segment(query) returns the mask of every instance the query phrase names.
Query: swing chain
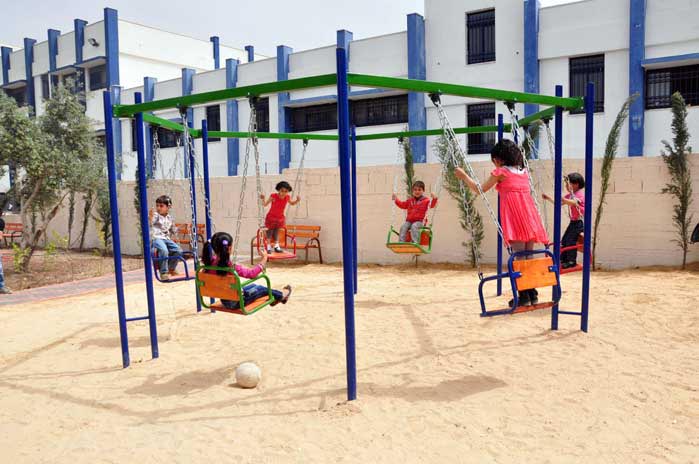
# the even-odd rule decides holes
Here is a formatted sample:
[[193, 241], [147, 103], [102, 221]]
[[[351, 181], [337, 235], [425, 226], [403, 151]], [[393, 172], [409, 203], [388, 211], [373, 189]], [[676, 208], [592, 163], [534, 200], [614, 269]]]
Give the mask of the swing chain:
[[[304, 163], [308, 145], [309, 141], [308, 139], [303, 139], [303, 148], [301, 157], [298, 169], [296, 175], [292, 191], [296, 191], [296, 197], [298, 198], [300, 194], [301, 188], [301, 178], [304, 167]], [[292, 218], [290, 222], [294, 224], [298, 215], [300, 201], [294, 206], [294, 210]]]
[[259, 97], [252, 97], [250, 100], [251, 123], [253, 127], [252, 136], [252, 142], [254, 151], [256, 182], [257, 197], [258, 221], [258, 226], [260, 229], [264, 228], [264, 224], [263, 220], [264, 214], [264, 201], [261, 199], [264, 194], [262, 187], [261, 180], [260, 166], [259, 143], [257, 136], [257, 121], [256, 104]]
[[[191, 214], [190, 235], [190, 248], [194, 259], [195, 267], [198, 262], [198, 251], [196, 229], [197, 229], [196, 218], [196, 205], [194, 199], [194, 188], [195, 179], [190, 179], [188, 183], [189, 186]], [[191, 175], [194, 169], [189, 170], [189, 164], [195, 156], [193, 142], [190, 135], [187, 114], [187, 108], [180, 108], [183, 130], [183, 140], [185, 167]]]
[[244, 161], [242, 173], [241, 189], [239, 199], [236, 226], [234, 238], [233, 257], [233, 263], [237, 262], [237, 257], [242, 219], [247, 181], [247, 174], [249, 162], [251, 146], [255, 137], [256, 127], [256, 116], [252, 102], [248, 127], [248, 136], [246, 140], [246, 145]]

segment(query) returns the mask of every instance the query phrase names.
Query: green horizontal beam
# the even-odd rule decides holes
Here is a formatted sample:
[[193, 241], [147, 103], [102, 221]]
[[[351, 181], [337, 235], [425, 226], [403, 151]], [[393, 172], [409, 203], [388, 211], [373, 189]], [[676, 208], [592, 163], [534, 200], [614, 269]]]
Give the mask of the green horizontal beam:
[[[405, 137], [438, 136], [443, 134], [443, 129], [429, 129], [431, 130], [407, 131], [360, 135], [356, 136], [356, 140], [360, 141], [386, 139]], [[476, 126], [474, 127], [453, 128], [456, 134], [466, 134], [483, 133], [498, 132], [498, 126]], [[504, 129], [506, 132], [511, 130], [509, 124], [505, 124]]]
[[[300, 140], [312, 140], [335, 141], [339, 140], [338, 135], [330, 134], [316, 134], [294, 133], [279, 133], [257, 132], [255, 137], [262, 139], [277, 139]], [[210, 138], [248, 138], [251, 134], [248, 132], [238, 132], [216, 131], [209, 131], [208, 134]], [[201, 137], [200, 133], [197, 137]]]
[[519, 126], [526, 126], [538, 120], [542, 120], [554, 117], [555, 111], [555, 107], [552, 107], [538, 112], [526, 117], [519, 120]]
[[[149, 113], [143, 113], [143, 120], [148, 123], [152, 125], [161, 127], [172, 131], [181, 133], [185, 131], [183, 125], [173, 121], [167, 119], [161, 118]], [[193, 137], [197, 138], [201, 136], [201, 130], [195, 129], [190, 128], [189, 131], [192, 136]]]
[[195, 94], [129, 105], [115, 105], [113, 111], [114, 117], [131, 117], [136, 113], [178, 108], [186, 108], [210, 102], [264, 95], [303, 89], [336, 85], [337, 79], [335, 74], [321, 75], [287, 80], [239, 87]]
[[434, 82], [410, 79], [378, 76], [350, 73], [347, 78], [350, 85], [378, 88], [398, 89], [416, 92], [431, 93], [500, 101], [558, 106], [568, 109], [578, 109], [583, 107], [583, 99], [579, 97], [558, 97], [520, 92]]

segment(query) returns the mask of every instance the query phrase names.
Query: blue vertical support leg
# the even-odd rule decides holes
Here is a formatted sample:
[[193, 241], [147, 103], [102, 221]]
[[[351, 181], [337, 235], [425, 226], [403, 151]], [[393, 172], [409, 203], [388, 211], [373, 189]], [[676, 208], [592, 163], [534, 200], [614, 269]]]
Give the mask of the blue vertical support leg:
[[115, 283], [117, 299], [119, 328], [122, 356], [122, 364], [124, 368], [130, 366], [130, 358], [128, 344], [128, 333], [127, 329], [121, 256], [120, 233], [116, 180], [117, 176], [114, 135], [113, 112], [111, 92], [108, 90], [103, 92], [103, 99], [105, 130], [105, 140], [107, 156], [107, 164], [112, 232], [112, 241], [115, 276]]
[[[212, 234], [211, 211], [211, 193], [210, 189], [209, 166], [208, 139], [208, 123], [205, 118], [202, 122], [202, 155], [204, 183], [205, 207], [206, 208], [205, 215], [205, 219], [206, 229], [205, 233], [206, 237], [206, 241], [210, 241]], [[211, 299], [211, 303], [214, 304], [214, 299]]]
[[[145, 270], [144, 268], [148, 311], [148, 316], [152, 357], [157, 359], [159, 355], [157, 333], [157, 324], [155, 312], [155, 305], [153, 287], [153, 264], [152, 260], [149, 227], [146, 173], [147, 169], [145, 154], [145, 130], [143, 120], [143, 113], [139, 112], [135, 116], [137, 143], [139, 193], [140, 206], [140, 216], [142, 240]], [[135, 93], [135, 103], [139, 105], [143, 101], [141, 92]]]
[[351, 185], [350, 127], [347, 73], [347, 63], [346, 52], [344, 48], [338, 47], [336, 51], [337, 79], [338, 122], [340, 179], [342, 227], [343, 270], [346, 344], [347, 384], [347, 396], [349, 401], [355, 400], [357, 395], [355, 338], [353, 256]]
[[590, 82], [587, 85], [585, 100], [586, 124], [585, 141], [585, 177], [586, 181], [585, 190], [584, 237], [582, 297], [581, 312], [581, 325], [580, 327], [583, 332], [588, 332], [588, 323], [591, 263], [592, 211], [592, 193], [593, 189], [592, 182], [594, 174], [593, 171], [593, 134], [594, 112], [595, 90], [594, 84]]
[[[497, 296], [502, 295], [502, 276], [501, 278], [502, 270], [503, 248], [502, 238], [498, 232], [497, 237], [497, 271], [498, 275], [497, 282]], [[502, 141], [504, 133], [504, 127], [503, 114], [499, 113], [497, 121], [498, 130], [497, 137], [498, 142]], [[501, 219], [500, 196], [498, 192], [497, 205], [497, 213], [498, 223], [500, 223]]]
[[357, 294], [358, 290], [357, 267], [358, 258], [357, 245], [358, 245], [357, 238], [357, 199], [356, 176], [356, 157], [357, 153], [356, 148], [356, 127], [352, 125], [351, 134], [351, 165], [352, 187], [352, 224], [353, 246], [353, 268], [354, 290], [354, 294]]
[[[561, 234], [562, 204], [562, 166], [563, 120], [563, 109], [558, 105], [555, 110], [554, 120], [555, 124], [554, 175], [554, 229], [553, 236], [554, 249], [553, 254], [557, 265], [560, 265]], [[558, 330], [559, 304], [557, 301], [552, 307], [551, 318], [551, 330]], [[563, 88], [560, 84], [555, 87], [555, 95], [559, 97], [563, 97]], [[556, 301], [556, 297], [552, 300]]]
[[[185, 157], [188, 161], [188, 166], [191, 195], [192, 221], [191, 228], [195, 238], [194, 246], [197, 247], [196, 239], [197, 227], [197, 206], [196, 195], [195, 158], [195, 154], [190, 145], [190, 141], [186, 139], [183, 144]], [[200, 299], [199, 298], [199, 289], [195, 286], [195, 292], [197, 312], [201, 312], [202, 308]], [[198, 265], [198, 252], [194, 247], [192, 251], [194, 258], [193, 262], [195, 269]], [[192, 119], [188, 119], [188, 124], [191, 130], [193, 122]]]

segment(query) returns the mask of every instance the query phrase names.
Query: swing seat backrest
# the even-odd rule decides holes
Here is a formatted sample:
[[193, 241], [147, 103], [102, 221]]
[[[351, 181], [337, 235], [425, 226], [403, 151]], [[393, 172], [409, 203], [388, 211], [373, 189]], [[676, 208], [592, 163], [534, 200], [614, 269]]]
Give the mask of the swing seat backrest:
[[197, 283], [201, 296], [205, 297], [235, 301], [239, 301], [240, 297], [240, 292], [241, 286], [239, 278], [234, 274], [220, 275], [202, 270], [197, 271]]
[[[424, 229], [421, 233], [420, 241], [420, 245], [425, 246], [429, 246], [430, 242], [431, 235], [429, 231]], [[412, 242], [412, 237], [410, 232], [408, 232], [406, 237], [406, 241], [408, 242]]]
[[537, 288], [557, 286], [557, 278], [556, 273], [553, 267], [554, 266], [553, 259], [549, 256], [538, 258], [512, 261], [512, 267], [515, 272], [518, 272], [522, 275], [516, 279], [517, 288], [519, 291]]

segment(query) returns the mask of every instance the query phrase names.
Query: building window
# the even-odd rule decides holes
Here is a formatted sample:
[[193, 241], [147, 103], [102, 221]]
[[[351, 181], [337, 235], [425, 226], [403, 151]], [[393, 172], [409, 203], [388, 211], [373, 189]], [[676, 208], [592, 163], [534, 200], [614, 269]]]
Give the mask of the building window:
[[131, 132], [131, 151], [136, 153], [137, 149], [137, 144], [136, 142], [137, 138], [136, 123], [135, 119], [131, 119], [133, 120], [130, 120]]
[[355, 100], [350, 103], [351, 116], [352, 124], [358, 127], [377, 125], [404, 123], [408, 122], [408, 94], [396, 96], [379, 98]]
[[50, 75], [46, 74], [41, 75], [42, 96], [43, 100], [48, 100], [50, 97], [50, 83], [49, 76]]
[[103, 64], [89, 69], [89, 90], [93, 91], [105, 88], [107, 87], [107, 78], [106, 65]]
[[[586, 87], [588, 82], [594, 83], [595, 87], [595, 93], [594, 112], [604, 112], [604, 55], [596, 55], [569, 59], [569, 85], [571, 97], [584, 97], [586, 92]], [[576, 113], [583, 113], [585, 109], [580, 109], [571, 112]]]
[[[220, 105], [206, 106], [206, 114], [207, 126], [209, 131], [221, 131], [220, 114]], [[221, 140], [219, 137], [213, 138], [209, 137], [208, 142], [217, 142]]]
[[325, 104], [312, 106], [293, 108], [290, 109], [291, 131], [295, 133], [304, 132], [310, 132], [328, 130], [332, 130], [337, 128], [337, 106], [334, 102], [330, 104]]
[[495, 61], [496, 57], [495, 48], [495, 9], [473, 13], [466, 14], [467, 38], [467, 64], [471, 64]]
[[[467, 106], [467, 123], [468, 127], [496, 125], [495, 107], [495, 103], [485, 103], [483, 104], [473, 104]], [[468, 154], [489, 154], [495, 143], [495, 133], [486, 133], [468, 134]]]
[[270, 123], [269, 114], [269, 98], [258, 98], [255, 104], [256, 116], [257, 132], [269, 132]]
[[[350, 115], [351, 123], [358, 127], [404, 123], [408, 122], [408, 95], [403, 95], [355, 100], [350, 101]], [[303, 132], [310, 132], [337, 129], [337, 103], [325, 104], [305, 107], [291, 108], [291, 131], [296, 133]]]
[[17, 104], [17, 106], [21, 107], [26, 106], [27, 102], [26, 97], [26, 85], [21, 87], [12, 89], [6, 89], [4, 90], [7, 95], [15, 100]]
[[699, 65], [692, 65], [662, 69], [655, 69], [646, 71], [646, 100], [645, 105], [646, 109], [665, 108], [671, 107], [671, 95], [676, 92], [680, 92], [688, 105], [699, 105]]
[[[157, 136], [160, 148], [172, 148], [178, 146], [178, 140], [181, 146], [182, 137], [180, 133], [172, 131], [159, 127], [157, 129]], [[181, 123], [179, 119], [174, 122]]]

